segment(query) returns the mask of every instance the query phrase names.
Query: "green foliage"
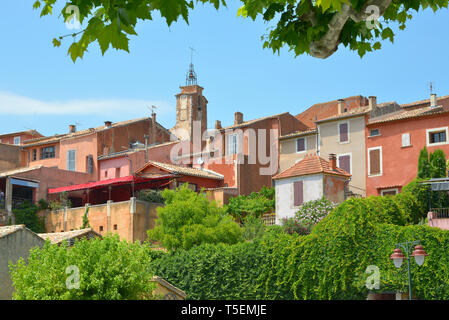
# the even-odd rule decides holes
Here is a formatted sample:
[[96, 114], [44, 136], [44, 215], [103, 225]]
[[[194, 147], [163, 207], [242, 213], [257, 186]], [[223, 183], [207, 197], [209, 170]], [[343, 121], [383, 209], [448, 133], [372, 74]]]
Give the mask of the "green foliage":
[[[237, 12], [237, 16], [248, 17], [254, 20], [259, 17], [271, 25], [268, 35], [262, 37], [264, 47], [279, 52], [282, 47], [286, 46], [297, 55], [311, 54], [311, 44], [324, 40], [331, 34], [331, 41], [336, 44], [327, 50], [329, 55], [336, 51], [340, 43], [362, 56], [371, 51], [381, 49], [381, 41], [389, 39], [393, 44], [395, 34], [391, 28], [398, 25], [400, 30], [405, 30], [407, 20], [411, 20], [413, 11], [423, 10], [429, 7], [434, 11], [448, 7], [448, 0], [399, 0], [391, 2], [384, 12], [379, 12], [383, 17], [382, 22], [374, 28], [373, 20], [375, 12], [367, 10], [367, 5], [372, 4], [380, 6], [385, 1], [349, 0], [319, 0], [315, 1], [305, 0], [240, 0], [244, 4]], [[66, 36], [73, 37], [74, 42], [69, 46], [68, 53], [74, 62], [83, 56], [90, 44], [97, 41], [103, 55], [110, 47], [129, 52], [129, 36], [137, 34], [135, 30], [138, 21], [153, 21], [153, 14], [160, 14], [169, 26], [180, 18], [188, 23], [190, 11], [194, 9], [196, 3], [211, 4], [217, 9], [226, 5], [225, 0], [200, 0], [195, 1], [186, 0], [168, 1], [156, 0], [124, 1], [114, 2], [113, 6], [110, 0], [79, 0], [67, 2], [52, 0], [37, 0], [32, 7], [40, 10], [41, 17], [52, 13], [55, 4], [65, 4], [60, 14], [66, 22], [75, 16], [73, 10], [67, 10], [70, 5], [77, 5], [79, 12], [78, 20], [86, 27], [79, 32], [53, 39], [53, 45], [58, 48]], [[343, 4], [345, 10], [350, 12], [351, 16], [343, 20], [343, 24], [335, 30], [331, 30], [331, 20], [343, 14]], [[81, 33], [79, 40], [74, 37]], [[353, 21], [352, 16], [357, 17]]]
[[444, 151], [440, 149], [436, 149], [430, 156], [429, 158], [430, 168], [430, 177], [433, 178], [442, 178], [446, 177], [446, 157]]
[[366, 199], [349, 199], [339, 206], [316, 226], [310, 235], [290, 239], [289, 243], [277, 246], [271, 254], [272, 260], [271, 267], [263, 271], [266, 283], [276, 281], [291, 289], [296, 299], [366, 299], [368, 291], [364, 283], [369, 275], [364, 273], [369, 265], [375, 265], [380, 268], [381, 280], [380, 291], [406, 290], [407, 279], [406, 268], [396, 269], [389, 258], [397, 242], [420, 239], [429, 255], [423, 266], [419, 267], [412, 262], [413, 286], [418, 297], [425, 299], [446, 299], [449, 295], [449, 277], [446, 270], [449, 259], [446, 249], [449, 245], [449, 232], [425, 226], [404, 226], [404, 219], [409, 213], [400, 213], [401, 209], [394, 203], [395, 197], [389, 197], [373, 197]]
[[12, 210], [15, 217], [15, 224], [23, 224], [29, 229], [37, 233], [44, 233], [44, 221], [38, 216], [38, 212], [42, 210], [42, 208], [28, 201], [23, 202], [18, 208]]
[[296, 219], [304, 225], [315, 225], [330, 213], [334, 209], [336, 205], [332, 203], [323, 196], [321, 199], [305, 202], [299, 209], [296, 213]]
[[396, 269], [389, 258], [397, 243], [409, 240], [420, 240], [429, 254], [423, 266], [418, 267], [412, 260], [412, 272], [414, 293], [421, 299], [449, 299], [449, 254], [449, 232], [422, 225], [407, 225], [415, 219], [413, 211], [418, 202], [409, 191], [396, 196], [374, 197], [359, 199], [352, 198], [344, 202], [318, 223], [309, 235], [284, 234], [278, 225], [274, 228], [268, 227], [263, 237], [251, 242], [246, 242], [233, 245], [202, 245], [187, 251], [181, 250], [164, 256], [153, 264], [156, 273], [188, 293], [189, 299], [366, 299], [368, 292], [366, 281], [369, 274], [365, 273], [368, 266], [374, 265], [379, 267], [381, 276], [380, 292], [402, 290], [407, 291], [407, 275], [406, 268]]
[[138, 195], [139, 200], [145, 201], [153, 203], [164, 203], [164, 199], [160, 190], [155, 190], [152, 189], [148, 190], [141, 190]]
[[[205, 244], [195, 247], [189, 250], [179, 250], [153, 262], [154, 272], [168, 281], [186, 292], [188, 299], [207, 299], [211, 300], [218, 299], [222, 300], [237, 299], [289, 299], [293, 297], [288, 288], [273, 282], [268, 283], [267, 287], [260, 280], [261, 272], [266, 268], [270, 268], [270, 249], [274, 244], [280, 246], [287, 235], [269, 232], [262, 239], [258, 239], [253, 242], [245, 242], [232, 245], [219, 244], [215, 245]], [[264, 293], [268, 287], [268, 296]]]
[[241, 195], [239, 196], [230, 198], [228, 203], [225, 207], [226, 212], [231, 215], [237, 220], [242, 221], [246, 216], [251, 215], [257, 217], [261, 217], [263, 214], [272, 212], [275, 208], [275, 192], [274, 188], [269, 188], [265, 186], [258, 192], [253, 192], [248, 196]]
[[90, 207], [86, 206], [84, 215], [83, 216], [83, 223], [81, 229], [91, 228], [88, 217], [89, 208]]
[[426, 147], [424, 145], [424, 147], [420, 152], [418, 160], [418, 171], [417, 178], [420, 179], [426, 179], [430, 178], [431, 174], [431, 172], [429, 158], [428, 152]]
[[[155, 287], [151, 280], [153, 275], [149, 269], [151, 261], [147, 248], [137, 243], [128, 243], [124, 241], [120, 241], [118, 235], [103, 238], [85, 239], [76, 242], [69, 250], [64, 243], [62, 246], [52, 245], [47, 241], [43, 248], [35, 248], [31, 250], [27, 264], [22, 257], [15, 265], [10, 265], [10, 272], [15, 290], [13, 298], [19, 300], [107, 300], [130, 299], [153, 299], [152, 293]], [[67, 283], [72, 286], [76, 285], [75, 269], [66, 269], [75, 266], [79, 271], [79, 288], [68, 289]]]
[[242, 231], [238, 224], [233, 221], [232, 217], [226, 214], [223, 208], [221, 208], [214, 202], [210, 202], [204, 194], [195, 192], [185, 185], [176, 191], [167, 189], [162, 192], [166, 205], [162, 207], [157, 208], [158, 213], [157, 226], [153, 229], [148, 231], [148, 237], [150, 241], [160, 241], [163, 246], [170, 250], [181, 248], [187, 249], [203, 243], [224, 243], [233, 244], [242, 240]]

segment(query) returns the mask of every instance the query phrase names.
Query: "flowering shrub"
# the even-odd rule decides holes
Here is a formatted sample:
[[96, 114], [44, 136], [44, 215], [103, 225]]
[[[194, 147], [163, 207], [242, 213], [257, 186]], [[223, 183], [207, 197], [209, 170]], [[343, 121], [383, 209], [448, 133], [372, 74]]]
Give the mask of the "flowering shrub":
[[328, 200], [324, 197], [320, 198], [322, 199], [317, 200], [309, 201], [303, 204], [299, 209], [296, 214], [296, 219], [300, 222], [305, 225], [315, 225], [330, 213], [337, 205]]
[[300, 223], [297, 219], [293, 218], [283, 218], [281, 222], [285, 232], [289, 234], [293, 234], [306, 235], [310, 233], [310, 225], [304, 225]]

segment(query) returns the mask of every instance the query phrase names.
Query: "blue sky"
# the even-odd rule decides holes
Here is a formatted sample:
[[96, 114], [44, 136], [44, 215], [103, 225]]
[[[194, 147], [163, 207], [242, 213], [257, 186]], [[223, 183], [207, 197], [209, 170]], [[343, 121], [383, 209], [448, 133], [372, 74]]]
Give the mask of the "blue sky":
[[6, 12], [0, 20], [0, 32], [2, 43], [0, 54], [0, 133], [36, 129], [46, 135], [67, 132], [69, 124], [76, 123], [79, 129], [100, 126], [105, 120], [118, 121], [146, 116], [150, 113], [146, 105], [157, 104], [158, 108], [158, 122], [169, 128], [175, 124], [175, 95], [183, 84], [190, 60], [189, 46], [196, 49], [194, 61], [200, 84], [208, 101], [208, 119], [210, 128], [217, 118], [224, 125], [232, 124], [235, 111], [243, 112], [246, 120], [287, 111], [295, 115], [315, 103], [361, 94], [366, 96], [377, 95], [379, 102], [395, 100], [404, 103], [427, 98], [429, 94], [429, 81], [433, 81], [437, 95], [449, 95], [449, 69], [448, 56], [449, 10], [435, 13], [430, 10], [418, 13], [403, 32], [398, 33], [394, 44], [384, 41], [382, 50], [367, 55], [361, 60], [357, 54], [342, 47], [336, 54], [325, 60], [304, 56], [296, 57], [285, 49], [278, 55], [263, 48], [260, 38], [267, 28], [265, 22], [236, 17], [240, 1], [229, 1], [228, 7], [217, 11], [210, 6], [199, 5], [190, 15], [190, 25], [180, 21], [168, 28], [164, 21], [156, 17], [154, 21], [141, 24], [137, 29], [139, 36], [130, 38], [130, 54], [109, 49], [103, 57], [97, 46], [92, 46], [83, 59], [74, 64], [66, 54], [71, 39], [66, 38], [61, 48], [53, 48], [51, 39], [71, 32], [56, 15], [40, 18], [37, 11], [32, 10], [33, 0], [2, 2], [2, 12]]

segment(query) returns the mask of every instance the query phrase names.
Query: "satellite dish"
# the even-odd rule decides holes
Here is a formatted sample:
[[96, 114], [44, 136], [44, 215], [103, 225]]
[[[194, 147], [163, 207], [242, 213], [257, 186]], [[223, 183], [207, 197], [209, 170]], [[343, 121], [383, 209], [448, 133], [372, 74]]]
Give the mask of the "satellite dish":
[[197, 161], [197, 164], [202, 165], [204, 164], [204, 161], [201, 156]]

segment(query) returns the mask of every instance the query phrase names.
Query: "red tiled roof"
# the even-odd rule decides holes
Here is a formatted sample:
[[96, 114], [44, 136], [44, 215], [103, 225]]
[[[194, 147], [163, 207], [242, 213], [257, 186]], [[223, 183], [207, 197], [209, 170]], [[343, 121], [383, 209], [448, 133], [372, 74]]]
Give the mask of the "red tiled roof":
[[296, 163], [296, 164], [280, 173], [274, 176], [273, 179], [280, 179], [311, 174], [324, 173], [349, 177], [351, 176], [351, 174], [337, 167], [334, 171], [332, 168], [330, 162], [323, 159], [316, 154], [311, 154], [305, 156], [302, 160]]
[[[337, 100], [327, 102], [315, 104], [300, 114], [296, 115], [296, 118], [302, 122], [310, 128], [315, 127], [315, 117], [320, 120], [332, 117], [338, 115], [338, 100]], [[360, 96], [354, 96], [348, 97], [344, 99], [347, 107], [348, 111], [359, 107], [368, 105], [368, 100], [366, 97]]]

